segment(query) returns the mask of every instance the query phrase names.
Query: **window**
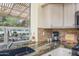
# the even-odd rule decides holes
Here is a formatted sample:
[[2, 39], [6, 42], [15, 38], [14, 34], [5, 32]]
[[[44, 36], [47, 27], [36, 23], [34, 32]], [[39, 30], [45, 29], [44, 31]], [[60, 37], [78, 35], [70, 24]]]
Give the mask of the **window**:
[[3, 43], [4, 41], [4, 31], [5, 33], [4, 29], [0, 28], [0, 43]]
[[8, 34], [8, 38], [9, 40], [7, 41], [12, 42], [21, 41], [25, 40], [29, 40], [29, 29], [23, 28], [25, 29], [20, 28], [22, 29], [15, 28], [11, 28], [10, 30], [9, 28]]

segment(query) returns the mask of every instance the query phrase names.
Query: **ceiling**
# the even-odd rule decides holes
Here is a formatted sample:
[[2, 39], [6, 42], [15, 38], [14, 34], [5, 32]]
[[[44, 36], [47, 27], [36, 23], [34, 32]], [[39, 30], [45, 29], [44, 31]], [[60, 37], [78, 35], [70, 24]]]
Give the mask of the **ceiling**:
[[6, 16], [10, 15], [11, 16], [20, 18], [25, 19], [29, 19], [30, 17], [30, 4], [28, 3], [0, 3], [0, 16]]

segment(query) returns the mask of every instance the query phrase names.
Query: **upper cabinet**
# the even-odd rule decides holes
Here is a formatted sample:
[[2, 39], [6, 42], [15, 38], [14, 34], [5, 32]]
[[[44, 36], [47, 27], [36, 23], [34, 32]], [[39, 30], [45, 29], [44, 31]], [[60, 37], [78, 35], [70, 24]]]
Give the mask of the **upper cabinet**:
[[[54, 4], [47, 4], [42, 7], [41, 8], [41, 12], [39, 11], [41, 19], [39, 17], [40, 21], [37, 23], [41, 23], [38, 25], [42, 28], [75, 28], [75, 13], [78, 9], [79, 10], [78, 4], [79, 5], [78, 3], [77, 5], [73, 3], [71, 3], [67, 4], [69, 3], [63, 4], [64, 3], [60, 4], [56, 3]], [[40, 10], [40, 9], [39, 8], [39, 10]]]
[[62, 26], [63, 22], [62, 24], [63, 20], [63, 9], [62, 4], [48, 4], [42, 8], [43, 10], [42, 15], [43, 13], [43, 21], [44, 19], [43, 23], [44, 21], [43, 25], [45, 25], [45, 28], [51, 28], [62, 27], [63, 25]]
[[62, 28], [63, 26], [63, 4], [50, 4], [52, 5], [51, 14], [51, 27], [54, 28]]
[[49, 4], [43, 7], [42, 8], [43, 13], [42, 11], [43, 17], [43, 24], [45, 27], [46, 28], [51, 28], [51, 25], [52, 13], [51, 14], [52, 6]]
[[38, 27], [41, 28], [46, 27], [42, 24], [43, 22], [43, 14], [42, 13], [43, 11], [40, 5], [38, 8]]
[[75, 4], [71, 3], [73, 4], [64, 4], [64, 27], [69, 28], [75, 28], [75, 12], [76, 8], [75, 10]]
[[76, 5], [76, 11], [79, 11], [79, 3], [74, 4]]
[[51, 14], [50, 16], [51, 12], [50, 14], [51, 10], [50, 12], [51, 9], [50, 8], [52, 7], [48, 6], [43, 7], [39, 6], [38, 11], [39, 9], [38, 14], [38, 27], [41, 28], [50, 28], [50, 24], [51, 26], [50, 22]]

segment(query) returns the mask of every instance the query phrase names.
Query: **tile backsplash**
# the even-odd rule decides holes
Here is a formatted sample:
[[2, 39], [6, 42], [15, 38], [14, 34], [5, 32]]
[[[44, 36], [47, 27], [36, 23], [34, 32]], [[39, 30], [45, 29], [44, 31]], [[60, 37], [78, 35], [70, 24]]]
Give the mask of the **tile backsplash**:
[[73, 33], [78, 35], [79, 34], [79, 30], [75, 29], [50, 29], [38, 28], [38, 40], [40, 44], [40, 42], [44, 42], [48, 41], [49, 37], [50, 39], [51, 37], [52, 32], [57, 31], [61, 32], [60, 33], [60, 40], [64, 38], [63, 37], [64, 33]]

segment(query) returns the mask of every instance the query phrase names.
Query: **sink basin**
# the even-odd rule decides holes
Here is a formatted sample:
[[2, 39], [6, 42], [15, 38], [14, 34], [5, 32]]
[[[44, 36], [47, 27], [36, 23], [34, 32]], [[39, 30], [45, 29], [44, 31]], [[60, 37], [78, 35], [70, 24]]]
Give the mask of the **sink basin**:
[[36, 50], [31, 49], [33, 48], [27, 47], [21, 47], [23, 48], [19, 48], [8, 50], [0, 51], [0, 56], [16, 56], [16, 55], [20, 56], [29, 54], [35, 51]]

